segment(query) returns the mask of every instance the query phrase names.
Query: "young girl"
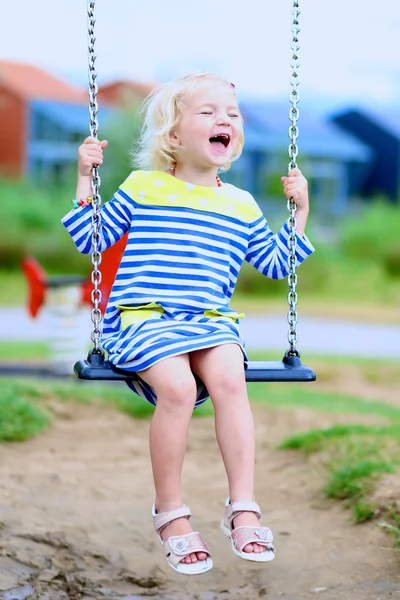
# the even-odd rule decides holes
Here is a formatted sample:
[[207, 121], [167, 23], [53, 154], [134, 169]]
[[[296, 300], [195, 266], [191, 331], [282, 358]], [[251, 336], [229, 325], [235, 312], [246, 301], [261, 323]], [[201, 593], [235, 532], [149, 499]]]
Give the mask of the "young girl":
[[[145, 103], [146, 114], [136, 164], [143, 169], [132, 172], [110, 201], [101, 207], [102, 251], [128, 233], [128, 241], [110, 296], [105, 316], [102, 342], [110, 361], [119, 368], [138, 373], [139, 379], [129, 384], [134, 391], [156, 405], [150, 428], [150, 448], [155, 490], [153, 522], [169, 564], [175, 571], [185, 574], [204, 573], [212, 568], [211, 554], [199, 533], [193, 531], [189, 522], [191, 511], [182, 501], [180, 486], [181, 472], [193, 408], [211, 396], [215, 411], [216, 435], [228, 477], [229, 494], [220, 528], [231, 540], [233, 552], [244, 560], [267, 562], [274, 558], [273, 536], [269, 528], [260, 526], [261, 510], [254, 500], [254, 425], [245, 382], [246, 352], [238, 324], [241, 317], [229, 306], [242, 262], [246, 260], [266, 276], [277, 280], [288, 275], [288, 225], [284, 224], [278, 234], [273, 234], [253, 197], [247, 192], [220, 181], [218, 174], [240, 156], [244, 144], [243, 123], [233, 85], [216, 75], [201, 73], [180, 78], [164, 85], [152, 93]], [[105, 142], [87, 138], [78, 151], [78, 183], [74, 208], [61, 220], [81, 253], [91, 253], [91, 171], [93, 165], [102, 165]], [[282, 181], [285, 195], [297, 203], [297, 260], [300, 264], [314, 250], [304, 232], [308, 214], [307, 182], [298, 169], [293, 169]]]

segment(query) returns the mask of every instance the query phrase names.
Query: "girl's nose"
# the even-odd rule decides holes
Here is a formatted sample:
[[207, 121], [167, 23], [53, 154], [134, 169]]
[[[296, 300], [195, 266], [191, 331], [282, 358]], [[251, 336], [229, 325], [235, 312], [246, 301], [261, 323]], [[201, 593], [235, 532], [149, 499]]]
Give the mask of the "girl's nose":
[[223, 113], [222, 113], [218, 115], [217, 116], [217, 124], [222, 125], [228, 125], [230, 124], [230, 120], [227, 114]]

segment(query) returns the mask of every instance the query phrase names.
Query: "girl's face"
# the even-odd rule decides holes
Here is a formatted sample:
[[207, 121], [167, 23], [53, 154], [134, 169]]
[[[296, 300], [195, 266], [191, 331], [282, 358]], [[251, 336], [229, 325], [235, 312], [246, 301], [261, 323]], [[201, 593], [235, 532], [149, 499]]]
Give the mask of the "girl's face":
[[184, 150], [177, 150], [177, 163], [188, 165], [202, 169], [222, 167], [228, 163], [236, 151], [242, 132], [242, 122], [235, 95], [228, 85], [211, 85], [197, 90], [186, 100], [179, 125], [171, 134], [171, 139], [176, 143], [183, 146]]

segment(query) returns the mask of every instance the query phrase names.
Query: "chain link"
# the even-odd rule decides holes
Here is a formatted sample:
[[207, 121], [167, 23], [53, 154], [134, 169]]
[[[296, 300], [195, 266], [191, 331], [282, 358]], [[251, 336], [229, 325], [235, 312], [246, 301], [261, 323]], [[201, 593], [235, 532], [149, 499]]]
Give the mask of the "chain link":
[[[92, 259], [93, 269], [91, 277], [93, 288], [91, 296], [93, 307], [91, 315], [93, 326], [91, 337], [94, 346], [93, 351], [98, 354], [102, 352], [100, 345], [102, 313], [99, 307], [102, 295], [99, 288], [102, 278], [100, 267], [102, 258], [100, 249], [101, 245], [101, 197], [99, 192], [101, 182], [97, 166], [94, 166], [92, 172], [92, 195], [93, 201], [92, 224], [93, 229], [92, 238]], [[292, 39], [291, 46], [292, 54], [291, 63], [292, 73], [290, 79], [291, 90], [289, 98], [291, 105], [289, 113], [291, 124], [289, 128], [289, 135], [290, 143], [288, 147], [288, 152], [290, 159], [288, 170], [296, 168], [298, 152], [297, 140], [299, 133], [297, 122], [299, 118], [299, 110], [297, 106], [299, 99], [298, 87], [299, 83], [298, 73], [299, 63], [298, 53], [300, 48], [298, 39], [299, 29], [299, 0], [293, 0], [292, 13]], [[289, 199], [287, 205], [290, 215], [288, 219], [289, 233], [289, 268], [288, 283], [289, 287], [288, 300], [289, 309], [287, 318], [289, 325], [288, 339], [290, 346], [289, 353], [297, 355], [297, 312], [296, 308], [298, 299], [296, 289], [297, 282], [296, 263], [296, 213], [297, 207], [293, 200]], [[95, 24], [94, 12], [95, 8], [95, 0], [88, 0], [87, 6], [88, 20], [89, 103], [90, 131], [91, 137], [98, 138], [98, 124], [97, 117], [98, 111], [97, 94], [98, 90], [97, 81], [94, 28]]]
[[[92, 170], [92, 204], [93, 208], [92, 215], [92, 263], [93, 267], [91, 278], [93, 285], [91, 296], [93, 307], [91, 314], [91, 318], [93, 325], [91, 336], [93, 344], [93, 352], [99, 354], [103, 352], [100, 346], [102, 313], [99, 306], [102, 298], [101, 290], [99, 288], [102, 281], [102, 275], [99, 268], [102, 260], [101, 251], [101, 203], [100, 188], [101, 182], [98, 170], [98, 166], [94, 166]], [[88, 20], [88, 59], [89, 91], [89, 126], [90, 134], [93, 138], [98, 139], [98, 122], [97, 118], [98, 110], [97, 96], [98, 90], [97, 81], [94, 28], [95, 24], [94, 12], [95, 10], [95, 0], [88, 0], [87, 6]]]
[[[297, 138], [299, 134], [299, 130], [297, 124], [299, 117], [299, 111], [297, 104], [299, 101], [299, 94], [298, 90], [299, 80], [298, 76], [299, 60], [298, 54], [300, 48], [298, 39], [298, 35], [300, 31], [299, 24], [299, 0], [293, 0], [292, 13], [292, 39], [291, 46], [292, 54], [291, 63], [292, 73], [290, 79], [291, 90], [289, 98], [291, 105], [289, 113], [289, 117], [291, 124], [289, 127], [289, 138], [291, 142], [288, 147], [288, 152], [290, 159], [288, 167], [289, 171], [298, 166], [296, 161], [298, 154]], [[288, 199], [287, 206], [290, 215], [288, 219], [289, 233], [289, 267], [288, 284], [289, 288], [288, 299], [289, 310], [287, 317], [289, 325], [288, 339], [290, 345], [289, 354], [299, 355], [296, 348], [297, 342], [297, 322], [298, 320], [296, 307], [298, 299], [296, 289], [297, 282], [296, 263], [296, 230], [297, 226], [296, 217], [296, 213], [297, 207], [293, 199]]]

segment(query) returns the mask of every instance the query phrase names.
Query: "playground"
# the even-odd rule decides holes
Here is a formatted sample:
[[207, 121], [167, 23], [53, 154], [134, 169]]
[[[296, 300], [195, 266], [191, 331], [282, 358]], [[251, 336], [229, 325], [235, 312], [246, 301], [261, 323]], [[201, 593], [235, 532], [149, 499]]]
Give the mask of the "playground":
[[[4, 593], [4, 600], [36, 598], [56, 600], [129, 599], [142, 598], [228, 600], [261, 598], [314, 599], [387, 600], [400, 592], [399, 561], [391, 535], [382, 524], [390, 521], [389, 507], [397, 502], [400, 492], [400, 475], [393, 473], [375, 473], [363, 491], [362, 501], [373, 507], [374, 518], [355, 525], [353, 500], [326, 497], [328, 475], [336, 469], [328, 445], [317, 452], [279, 448], [291, 435], [343, 426], [388, 427], [400, 419], [399, 374], [395, 362], [392, 366], [368, 362], [311, 360], [320, 375], [308, 397], [300, 392], [296, 400], [275, 388], [258, 390], [258, 386], [283, 384], [251, 384], [257, 441], [256, 491], [269, 522], [274, 530], [278, 555], [271, 568], [238, 564], [218, 526], [227, 486], [213, 431], [213, 417], [208, 413], [192, 420], [189, 446], [184, 465], [184, 492], [191, 504], [195, 526], [203, 530], [214, 556], [214, 568], [210, 573], [189, 581], [170, 572], [151, 526], [152, 481], [148, 448], [148, 419], [132, 417], [133, 407], [112, 405], [102, 389], [91, 383], [75, 384], [33, 383], [10, 384], [5, 379], [2, 386], [13, 385], [18, 397], [29, 397], [50, 415], [51, 425], [29, 441], [1, 445], [2, 483], [0, 589], [13, 591]], [[377, 442], [388, 460], [397, 446], [396, 437], [384, 441], [373, 430], [367, 444], [371, 459], [378, 463]], [[353, 449], [358, 443], [365, 454], [362, 437], [350, 429], [348, 441]], [[345, 439], [336, 438], [335, 456], [349, 452]], [[354, 455], [348, 457], [354, 467]]]
[[[318, 103], [299, 112], [301, 2], [293, 0], [287, 27], [288, 101], [279, 108], [236, 97], [236, 79], [202, 72], [185, 75], [154, 90], [141, 114], [137, 107], [154, 85], [119, 81], [98, 87], [97, 44], [108, 44], [101, 5], [99, 28], [95, 0], [87, 0], [88, 90], [84, 90], [26, 64], [0, 63], [8, 101], [0, 105], [0, 118], [14, 127], [10, 140], [24, 140], [26, 156], [13, 144], [4, 144], [0, 156], [6, 176], [0, 180], [0, 195], [8, 198], [1, 209], [0, 372], [0, 600], [312, 600], [387, 600], [400, 597], [400, 321], [398, 307], [400, 276], [398, 161], [391, 161], [400, 142], [396, 124], [376, 118], [364, 137], [363, 113], [347, 109], [309, 119]], [[139, 145], [134, 172], [125, 166], [133, 140]], [[303, 55], [311, 61], [310, 42], [318, 37], [315, 28]], [[18, 115], [30, 111], [29, 132]], [[242, 167], [229, 169], [243, 151]], [[388, 137], [393, 141], [391, 156], [386, 155]], [[268, 54], [281, 55], [277, 42]], [[272, 229], [263, 214], [271, 211]], [[71, 201], [78, 166], [78, 185]], [[138, 121], [145, 120], [139, 136]]]

